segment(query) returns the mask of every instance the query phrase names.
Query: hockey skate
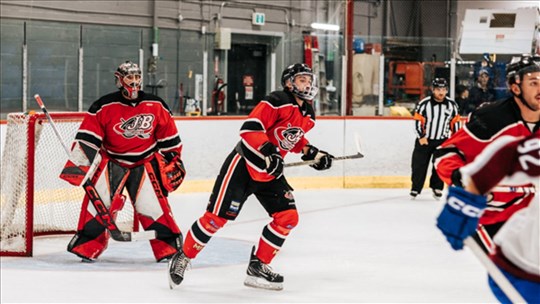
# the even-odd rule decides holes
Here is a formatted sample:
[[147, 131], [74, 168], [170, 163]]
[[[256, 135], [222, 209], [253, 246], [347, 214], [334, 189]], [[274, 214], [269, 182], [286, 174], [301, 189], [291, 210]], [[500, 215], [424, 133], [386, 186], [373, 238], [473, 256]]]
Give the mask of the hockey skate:
[[283, 283], [284, 279], [282, 275], [274, 272], [270, 266], [262, 262], [256, 257], [255, 252], [255, 247], [253, 247], [249, 264], [247, 270], [247, 276], [245, 280], [244, 285], [246, 286], [271, 290], [283, 290]]
[[438, 189], [432, 189], [432, 193], [435, 200], [440, 200], [440, 198], [441, 198], [443, 194], [442, 190]]
[[171, 257], [168, 263], [168, 273], [170, 290], [178, 286], [182, 283], [186, 269], [190, 266], [190, 259], [184, 254], [182, 250], [181, 250]]

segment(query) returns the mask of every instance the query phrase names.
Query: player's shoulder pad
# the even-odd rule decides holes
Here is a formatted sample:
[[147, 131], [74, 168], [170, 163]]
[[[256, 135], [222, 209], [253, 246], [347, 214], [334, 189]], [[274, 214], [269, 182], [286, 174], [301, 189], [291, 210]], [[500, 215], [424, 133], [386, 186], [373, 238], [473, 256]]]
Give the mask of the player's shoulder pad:
[[88, 112], [94, 114], [98, 112], [104, 106], [113, 102], [117, 102], [121, 100], [122, 96], [120, 91], [116, 91], [105, 95], [101, 97], [93, 103], [92, 104], [89, 109]]
[[490, 139], [502, 129], [520, 120], [520, 111], [513, 98], [509, 98], [509, 99], [486, 103], [483, 104], [472, 113], [468, 123], [467, 124], [467, 128], [476, 136], [481, 139], [486, 140]]
[[283, 91], [274, 91], [270, 93], [270, 94], [266, 96], [264, 100], [268, 101], [271, 105], [277, 107], [288, 104], [294, 104], [294, 96], [291, 94], [287, 92]]
[[141, 97], [143, 100], [150, 101], [156, 101], [162, 104], [162, 105], [166, 110], [172, 114], [172, 113], [167, 103], [161, 98], [159, 96], [141, 91]]

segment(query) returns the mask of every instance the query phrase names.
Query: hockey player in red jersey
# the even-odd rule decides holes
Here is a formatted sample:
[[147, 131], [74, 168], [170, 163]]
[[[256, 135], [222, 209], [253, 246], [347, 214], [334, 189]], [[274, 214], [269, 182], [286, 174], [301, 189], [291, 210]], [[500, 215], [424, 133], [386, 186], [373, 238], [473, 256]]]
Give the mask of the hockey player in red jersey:
[[[490, 145], [471, 163], [459, 169], [461, 173], [464, 187], [450, 187], [447, 202], [437, 221], [437, 226], [443, 233], [452, 247], [457, 250], [463, 249], [463, 240], [473, 234], [478, 224], [479, 217], [487, 205], [486, 194], [501, 181], [507, 185], [531, 182], [539, 186], [540, 178], [540, 130], [536, 130], [534, 134], [526, 138], [516, 138], [512, 136], [502, 136]], [[527, 303], [540, 303], [540, 198], [536, 196], [529, 206], [514, 213], [502, 227], [494, 237], [495, 248], [491, 258]], [[494, 294], [501, 303], [511, 303], [509, 299], [498, 284], [490, 276], [489, 284]], [[540, 77], [533, 81], [540, 95]]]
[[[480, 152], [490, 143], [503, 135], [518, 136], [527, 136], [540, 128], [540, 88], [537, 83], [540, 76], [540, 56], [523, 55], [513, 58], [507, 67], [507, 77], [509, 88], [513, 96], [505, 100], [491, 103], [481, 107], [472, 113], [465, 126], [441, 145], [436, 153], [435, 166], [440, 177], [448, 184], [462, 186], [462, 180], [459, 168], [473, 161]], [[489, 195], [488, 205], [480, 220], [480, 225], [475, 239], [489, 252], [493, 246], [491, 239], [506, 220], [516, 211], [527, 206], [531, 201], [536, 190], [531, 184], [526, 184], [509, 186], [501, 184], [491, 190]]]
[[185, 239], [183, 250], [174, 256], [169, 262], [169, 280], [171, 289], [183, 282], [185, 269], [189, 264], [205, 246], [214, 234], [230, 220], [235, 220], [248, 197], [254, 194], [272, 219], [263, 229], [258, 245], [253, 247], [247, 271], [247, 277], [244, 284], [251, 287], [279, 290], [283, 288], [283, 276], [273, 271], [269, 265], [284, 243], [290, 232], [298, 223], [298, 214], [291, 188], [283, 174], [284, 163], [283, 158], [288, 152], [303, 153], [302, 160], [318, 160], [312, 167], [320, 171], [331, 168], [333, 156], [310, 145], [304, 135], [315, 126], [315, 115], [311, 102], [318, 92], [311, 68], [304, 64], [293, 64], [283, 71], [281, 81], [284, 91], [274, 91], [264, 98], [252, 111], [241, 127], [240, 132], [241, 139], [225, 161], [215, 183], [206, 212], [192, 226]]
[[[141, 71], [137, 64], [127, 61], [120, 65], [115, 73], [117, 91], [104, 96], [93, 103], [86, 114], [74, 140], [70, 157], [61, 174], [62, 178], [74, 185], [79, 186], [89, 179], [114, 218], [126, 200], [121, 190], [126, 189], [136, 212], [136, 217], [145, 230], [155, 230], [156, 238], [149, 241], [156, 260], [160, 261], [169, 258], [181, 249], [182, 241], [181, 233], [172, 215], [167, 198], [168, 193], [179, 187], [185, 175], [185, 171], [181, 158], [182, 144], [170, 111], [166, 103], [160, 98], [142, 91]], [[68, 251], [77, 255], [85, 261], [95, 261], [106, 248], [110, 236], [87, 195], [83, 201], [77, 232], [68, 245]]]

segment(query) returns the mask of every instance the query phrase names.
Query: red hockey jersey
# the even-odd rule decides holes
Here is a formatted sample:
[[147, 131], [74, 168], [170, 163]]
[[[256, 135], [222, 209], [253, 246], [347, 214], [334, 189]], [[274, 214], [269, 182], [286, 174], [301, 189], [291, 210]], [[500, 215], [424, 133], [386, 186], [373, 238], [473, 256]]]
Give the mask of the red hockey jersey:
[[[437, 172], [443, 181], [448, 184], [461, 183], [455, 180], [459, 177], [456, 170], [473, 161], [480, 152], [489, 144], [501, 136], [507, 135], [518, 137], [532, 135], [531, 131], [523, 120], [518, 106], [512, 97], [506, 100], [492, 103], [482, 107], [472, 113], [466, 125], [441, 145], [435, 154], [435, 165]], [[535, 188], [530, 184], [525, 184], [518, 186], [512, 186], [500, 185], [492, 190], [488, 206], [480, 220], [480, 224], [487, 225], [506, 221], [514, 212], [528, 205], [534, 196]], [[539, 128], [540, 124], [536, 123], [535, 131]]]
[[310, 103], [304, 102], [300, 107], [294, 97], [289, 91], [276, 91], [271, 93], [254, 108], [242, 126], [240, 132], [241, 140], [235, 149], [245, 158], [248, 170], [252, 178], [257, 181], [270, 181], [275, 177], [265, 172], [266, 165], [264, 156], [260, 151], [261, 146], [266, 142], [270, 142], [280, 149], [280, 153], [283, 157], [289, 152], [300, 153], [302, 149], [309, 141], [303, 136], [315, 126], [315, 113]]
[[164, 101], [158, 97], [141, 91], [138, 98], [132, 101], [124, 98], [120, 91], [103, 96], [91, 105], [76, 135], [75, 140], [84, 142], [98, 150], [102, 149], [110, 158], [127, 167], [135, 167], [151, 159], [156, 151], [181, 153], [182, 145], [172, 114]]

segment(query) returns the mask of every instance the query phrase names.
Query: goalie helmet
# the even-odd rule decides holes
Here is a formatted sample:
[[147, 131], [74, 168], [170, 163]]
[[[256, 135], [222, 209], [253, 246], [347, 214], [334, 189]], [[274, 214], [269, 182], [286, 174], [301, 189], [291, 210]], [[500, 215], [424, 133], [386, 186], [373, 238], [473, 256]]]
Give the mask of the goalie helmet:
[[444, 78], [434, 78], [432, 82], [433, 89], [434, 88], [448, 88], [448, 84], [446, 79]]
[[527, 54], [523, 54], [523, 55], [512, 58], [506, 69], [506, 75], [509, 85], [513, 84], [522, 79], [524, 74], [529, 73], [536, 72], [540, 72], [540, 55], [537, 54], [533, 55]]
[[142, 83], [142, 74], [140, 69], [138, 65], [130, 61], [126, 61], [119, 66], [114, 74], [116, 79], [115, 81], [117, 88], [119, 88], [124, 96], [129, 99], [137, 99], [138, 93], [141, 89]]
[[[291, 93], [300, 98], [304, 100], [310, 101], [314, 99], [318, 92], [318, 88], [316, 82], [316, 80], [311, 68], [307, 65], [302, 63], [298, 63], [289, 66], [283, 71], [281, 79], [281, 83], [284, 89], [288, 89]], [[301, 75], [305, 75], [311, 78], [310, 84], [306, 86], [302, 89], [298, 88], [294, 81], [296, 77]], [[291, 83], [292, 88], [288, 88], [286, 84], [289, 79]]]

